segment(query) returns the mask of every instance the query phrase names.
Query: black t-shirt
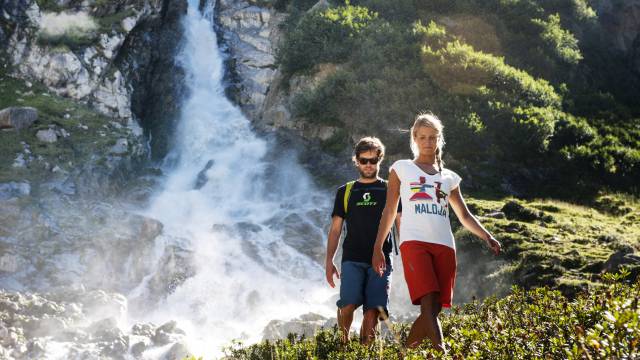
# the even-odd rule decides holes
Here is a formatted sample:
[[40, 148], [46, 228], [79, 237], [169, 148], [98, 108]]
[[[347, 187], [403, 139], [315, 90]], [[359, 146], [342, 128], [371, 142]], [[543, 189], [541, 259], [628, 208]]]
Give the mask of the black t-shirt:
[[[361, 183], [357, 181], [353, 185], [349, 199], [347, 213], [344, 210], [344, 196], [346, 189], [346, 184], [337, 189], [332, 216], [339, 216], [345, 219], [347, 231], [343, 246], [343, 252], [342, 261], [350, 261], [361, 262], [370, 264], [379, 224], [386, 201], [387, 186], [382, 179], [372, 183]], [[388, 260], [392, 247], [390, 236], [389, 234], [383, 246], [383, 251]], [[397, 210], [401, 212], [401, 204]]]

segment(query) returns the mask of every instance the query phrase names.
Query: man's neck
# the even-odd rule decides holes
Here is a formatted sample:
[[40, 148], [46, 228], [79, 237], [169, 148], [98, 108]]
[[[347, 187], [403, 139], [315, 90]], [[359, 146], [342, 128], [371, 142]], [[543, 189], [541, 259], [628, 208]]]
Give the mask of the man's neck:
[[371, 178], [367, 178], [359, 177], [357, 181], [360, 183], [368, 184], [369, 183], [373, 183], [377, 181], [378, 181], [379, 178], [377, 177]]

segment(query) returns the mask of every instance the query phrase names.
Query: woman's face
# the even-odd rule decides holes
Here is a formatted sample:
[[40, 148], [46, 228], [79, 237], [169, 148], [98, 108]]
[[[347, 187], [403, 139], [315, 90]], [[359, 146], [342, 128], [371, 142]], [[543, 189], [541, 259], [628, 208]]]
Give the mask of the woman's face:
[[414, 134], [414, 140], [419, 150], [420, 155], [431, 156], [435, 154], [438, 144], [438, 140], [439, 134], [437, 130], [430, 127], [424, 126], [419, 126], [416, 130]]

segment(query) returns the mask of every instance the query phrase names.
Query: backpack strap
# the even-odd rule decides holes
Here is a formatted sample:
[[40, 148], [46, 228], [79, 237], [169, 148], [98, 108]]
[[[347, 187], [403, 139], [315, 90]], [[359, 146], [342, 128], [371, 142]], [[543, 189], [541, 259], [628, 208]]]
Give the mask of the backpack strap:
[[345, 216], [348, 211], [348, 204], [351, 193], [351, 191], [355, 182], [356, 181], [350, 181], [346, 183], [345, 191], [343, 201], [343, 206], [345, 214]]

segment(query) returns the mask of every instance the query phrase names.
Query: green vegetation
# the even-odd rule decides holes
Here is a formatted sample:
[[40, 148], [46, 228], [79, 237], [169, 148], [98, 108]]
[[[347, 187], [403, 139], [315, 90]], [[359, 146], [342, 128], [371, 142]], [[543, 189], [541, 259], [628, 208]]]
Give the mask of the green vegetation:
[[[471, 301], [473, 297], [482, 298], [489, 296], [506, 294], [513, 283], [527, 289], [543, 286], [559, 290], [567, 296], [572, 296], [581, 291], [600, 286], [606, 262], [612, 254], [624, 249], [634, 252], [640, 249], [640, 227], [637, 220], [640, 216], [640, 205], [637, 200], [624, 195], [599, 196], [589, 207], [549, 200], [520, 201], [512, 199], [495, 200], [471, 198], [467, 200], [471, 211], [480, 218], [482, 222], [503, 244], [503, 254], [498, 258], [502, 263], [497, 270], [495, 265], [484, 265], [496, 260], [480, 242], [454, 219], [453, 224], [459, 256], [459, 276], [456, 294], [458, 303]], [[640, 274], [640, 265], [629, 266], [630, 279], [636, 279]], [[477, 286], [478, 279], [493, 279], [485, 286]], [[503, 212], [504, 217], [494, 215]]]
[[[46, 164], [53, 166], [57, 165], [62, 171], [69, 171], [93, 161], [97, 161], [95, 154], [106, 155], [117, 137], [127, 137], [129, 131], [125, 128], [115, 129], [109, 124], [109, 119], [84, 104], [52, 94], [42, 84], [34, 84], [29, 88], [23, 80], [15, 79], [0, 71], [0, 109], [12, 106], [29, 106], [38, 109], [38, 120], [30, 128], [19, 131], [13, 130], [0, 130], [0, 182], [14, 181], [20, 179], [41, 181], [47, 178], [51, 172]], [[51, 128], [64, 129], [70, 134], [68, 138], [60, 137], [56, 143], [43, 143], [36, 138], [36, 131]], [[26, 144], [34, 161], [26, 167], [12, 167], [14, 161], [19, 153], [23, 153]]]
[[[617, 274], [608, 274], [605, 278], [609, 285], [584, 292], [572, 299], [565, 298], [560, 292], [542, 288], [527, 291], [514, 287], [504, 299], [489, 298], [481, 302], [473, 302], [460, 307], [455, 307], [441, 317], [445, 341], [450, 353], [446, 355], [439, 353], [426, 344], [419, 348], [406, 351], [404, 359], [425, 359], [429, 358], [456, 359], [529, 359], [533, 358], [574, 359], [634, 358], [640, 356], [640, 283], [629, 284], [620, 281], [627, 274], [624, 270]], [[398, 359], [400, 351], [396, 336], [402, 342], [408, 334], [409, 324], [393, 324], [391, 331], [396, 337], [389, 334], [369, 348], [360, 346], [355, 337], [342, 352], [336, 328], [320, 331], [312, 338], [301, 338], [292, 334], [286, 339], [243, 347], [240, 342], [226, 350], [226, 359]]]
[[337, 152], [349, 148], [352, 134], [373, 134], [382, 138], [392, 156], [409, 156], [408, 135], [397, 130], [409, 127], [416, 113], [429, 110], [438, 115], [444, 122], [447, 141], [444, 160], [455, 170], [474, 177], [473, 193], [504, 193], [500, 186], [506, 182], [525, 197], [549, 196], [588, 203], [603, 191], [621, 191], [638, 195], [637, 180], [640, 176], [640, 104], [631, 95], [640, 91], [640, 79], [620, 56], [610, 51], [594, 11], [585, 0], [515, 0], [463, 1], [359, 0], [350, 2], [334, 1], [330, 9], [308, 12], [315, 1], [279, 1], [276, 6], [291, 13], [283, 28], [285, 34], [277, 56], [286, 79], [301, 75], [312, 75], [330, 63], [337, 69], [313, 87], [295, 93], [293, 115], [303, 121], [343, 128], [347, 135], [341, 144], [334, 138], [326, 149]]

